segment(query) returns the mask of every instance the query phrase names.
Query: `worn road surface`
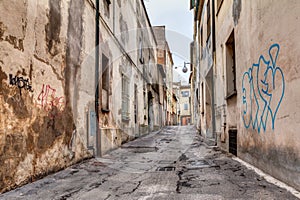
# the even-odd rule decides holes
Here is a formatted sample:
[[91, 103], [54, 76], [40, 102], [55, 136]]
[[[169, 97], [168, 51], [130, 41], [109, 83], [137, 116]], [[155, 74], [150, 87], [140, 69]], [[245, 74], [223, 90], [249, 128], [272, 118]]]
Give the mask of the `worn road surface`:
[[126, 144], [110, 153], [102, 158], [97, 158], [88, 160], [68, 168], [64, 170], [12, 191], [0, 195], [0, 199], [26, 199], [30, 200], [37, 199], [55, 199], [60, 200], [71, 199], [88, 199], [111, 200], [116, 199], [129, 200], [133, 200], [137, 199], [142, 200], [150, 199], [154, 200], [171, 199], [178, 200], [182, 199], [191, 200], [195, 200], [199, 199], [203, 200], [240, 199], [287, 200], [298, 199], [286, 190], [278, 187], [268, 182], [263, 178], [231, 158], [231, 156], [223, 153], [216, 148], [212, 148], [207, 146], [203, 143], [193, 127], [186, 126], [184, 127], [168, 127], [159, 132], [153, 133]]

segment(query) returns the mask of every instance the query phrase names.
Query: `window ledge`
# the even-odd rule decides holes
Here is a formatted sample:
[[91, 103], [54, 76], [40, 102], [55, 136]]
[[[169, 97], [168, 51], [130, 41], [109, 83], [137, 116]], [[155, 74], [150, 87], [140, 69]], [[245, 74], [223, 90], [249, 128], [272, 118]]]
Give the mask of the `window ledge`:
[[111, 111], [108, 109], [103, 109], [102, 107], [101, 111], [105, 113], [107, 113]]
[[128, 118], [122, 118], [122, 122], [124, 122], [129, 123], [130, 119]]
[[237, 91], [235, 89], [234, 91], [228, 94], [225, 98], [225, 100], [227, 100], [237, 95]]

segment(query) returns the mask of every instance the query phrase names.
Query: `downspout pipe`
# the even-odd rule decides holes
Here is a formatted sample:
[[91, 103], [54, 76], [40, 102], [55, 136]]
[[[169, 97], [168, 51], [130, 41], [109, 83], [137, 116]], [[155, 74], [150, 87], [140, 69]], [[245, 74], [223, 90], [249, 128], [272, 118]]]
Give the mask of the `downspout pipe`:
[[213, 62], [213, 67], [212, 84], [212, 120], [212, 126], [213, 136], [215, 140], [215, 145], [217, 144], [216, 127], [215, 110], [215, 83], [214, 76], [215, 72], [214, 71], [216, 63], [216, 39], [215, 22], [215, 0], [212, 0], [212, 38]]
[[215, 23], [215, 0], [212, 0], [212, 12], [213, 16], [212, 21], [212, 33], [213, 39], [212, 37], [213, 42], [212, 40], [213, 46], [213, 53], [217, 52], [216, 51], [216, 38]]
[[100, 27], [100, 23], [99, 25], [100, 17], [99, 11], [100, 9], [100, 5], [99, 0], [96, 0], [96, 6], [95, 25], [95, 91], [95, 109], [97, 122], [95, 123], [97, 124], [96, 129], [96, 156], [100, 156], [101, 155], [101, 151], [100, 148], [98, 148], [99, 145], [97, 144], [101, 144], [101, 138], [99, 134], [99, 91], [99, 45]]

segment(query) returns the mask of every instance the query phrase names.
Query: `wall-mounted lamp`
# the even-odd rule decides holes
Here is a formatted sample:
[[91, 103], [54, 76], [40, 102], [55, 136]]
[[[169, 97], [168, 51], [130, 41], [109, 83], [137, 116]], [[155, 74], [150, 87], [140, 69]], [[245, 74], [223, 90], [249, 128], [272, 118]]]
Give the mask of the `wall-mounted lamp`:
[[188, 67], [187, 69], [186, 64], [190, 64], [192, 63], [184, 62], [184, 66], [182, 70], [184, 74], [185, 73], [188, 71]]
[[[187, 62], [184, 62], [184, 65], [182, 69], [183, 73], [186, 73], [188, 71], [188, 67], [187, 69], [186, 64], [191, 64]], [[176, 69], [179, 67], [175, 66], [175, 70]]]

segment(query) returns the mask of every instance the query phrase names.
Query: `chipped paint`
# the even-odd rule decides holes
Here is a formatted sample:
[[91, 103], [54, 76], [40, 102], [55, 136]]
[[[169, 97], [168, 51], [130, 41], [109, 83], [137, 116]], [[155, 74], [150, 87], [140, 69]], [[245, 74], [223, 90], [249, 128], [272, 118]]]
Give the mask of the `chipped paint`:
[[[65, 62], [58, 64], [58, 58], [67, 57], [68, 53], [62, 50], [67, 48], [60, 41], [60, 30], [65, 30], [65, 38], [75, 38], [80, 40], [82, 32], [62, 27], [61, 21], [62, 7], [59, 1], [50, 1], [49, 22], [41, 20], [39, 24], [36, 19], [43, 19], [43, 12], [38, 12], [34, 20], [27, 20], [25, 16], [30, 16], [27, 12], [27, 1], [15, 3], [14, 8], [9, 1], [0, 1], [11, 11], [19, 11], [22, 19], [15, 21], [14, 16], [1, 9], [0, 18], [0, 43], [2, 59], [0, 63], [0, 101], [1, 105], [0, 132], [1, 145], [0, 152], [0, 161], [3, 165], [0, 169], [0, 193], [49, 173], [60, 169], [89, 156], [82, 142], [75, 137], [77, 128], [75, 124], [73, 108], [70, 102], [74, 102], [70, 96], [69, 89], [73, 84], [69, 74], [63, 74], [62, 71], [68, 72], [75, 65], [80, 66], [80, 59], [81, 46], [68, 45], [68, 52], [76, 56], [74, 60], [68, 58]], [[37, 32], [34, 36], [29, 34], [28, 25], [36, 30], [45, 27], [43, 32]], [[82, 12], [77, 5], [69, 11], [73, 14], [79, 11], [79, 19]], [[46, 42], [36, 43], [33, 52], [29, 44], [34, 42], [43, 38]], [[69, 18], [70, 24], [75, 23], [83, 24], [83, 21], [76, 18]], [[39, 3], [41, 10], [46, 10], [48, 5]], [[43, 52], [35, 49], [48, 49], [48, 55]], [[75, 149], [74, 141], [77, 140]], [[16, 23], [10, 23], [13, 19]], [[83, 7], [82, 1], [79, 6]], [[23, 42], [26, 37], [27, 43]]]

